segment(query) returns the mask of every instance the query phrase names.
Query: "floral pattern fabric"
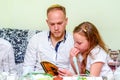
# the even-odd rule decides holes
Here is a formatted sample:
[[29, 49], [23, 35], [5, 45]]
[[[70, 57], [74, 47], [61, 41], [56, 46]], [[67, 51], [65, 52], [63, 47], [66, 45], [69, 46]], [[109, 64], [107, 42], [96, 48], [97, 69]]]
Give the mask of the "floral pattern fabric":
[[3, 28], [4, 29], [0, 29], [0, 37], [5, 39], [9, 41], [13, 46], [14, 51], [15, 61], [16, 64], [21, 63], [25, 62], [24, 61], [24, 57], [26, 50], [29, 39], [35, 34], [41, 31], [37, 30], [29, 30], [25, 29], [27, 30], [17, 29]]

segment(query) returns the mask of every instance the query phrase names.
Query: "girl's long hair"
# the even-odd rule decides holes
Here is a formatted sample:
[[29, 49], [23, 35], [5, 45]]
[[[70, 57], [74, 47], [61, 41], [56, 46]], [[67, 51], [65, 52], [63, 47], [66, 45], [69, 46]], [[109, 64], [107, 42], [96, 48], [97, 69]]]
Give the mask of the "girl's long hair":
[[87, 56], [92, 54], [90, 52], [95, 46], [99, 45], [101, 47], [108, 53], [108, 50], [106, 46], [99, 33], [96, 27], [96, 26], [89, 22], [84, 22], [80, 24], [74, 28], [73, 33], [74, 34], [75, 33], [79, 33], [80, 35], [84, 35], [88, 41], [89, 43], [89, 48], [86, 52], [82, 53], [83, 59], [83, 61], [81, 63], [81, 74], [85, 74], [86, 65], [87, 61]]

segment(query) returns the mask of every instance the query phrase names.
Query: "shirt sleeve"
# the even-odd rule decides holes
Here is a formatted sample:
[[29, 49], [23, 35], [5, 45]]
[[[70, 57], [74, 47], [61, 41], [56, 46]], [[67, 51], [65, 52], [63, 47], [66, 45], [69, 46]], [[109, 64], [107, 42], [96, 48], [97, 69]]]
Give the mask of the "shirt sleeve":
[[3, 66], [3, 72], [7, 72], [11, 74], [16, 74], [15, 63], [14, 51], [12, 45], [6, 41], [3, 41], [3, 47], [2, 45], [3, 50], [2, 48], [2, 54], [4, 55], [2, 60]]
[[98, 47], [94, 49], [91, 53], [92, 54], [91, 63], [92, 64], [96, 62], [101, 62], [105, 63], [107, 59], [107, 53], [101, 48]]
[[27, 47], [25, 56], [23, 66], [23, 75], [24, 75], [30, 72], [34, 71], [34, 68], [36, 64], [37, 58], [37, 53], [36, 46], [37, 48], [36, 43], [36, 42], [35, 38], [31, 38]]
[[8, 50], [8, 55], [9, 63], [9, 67], [10, 73], [14, 74], [18, 73], [16, 72], [15, 61], [14, 51], [12, 47], [12, 45]]

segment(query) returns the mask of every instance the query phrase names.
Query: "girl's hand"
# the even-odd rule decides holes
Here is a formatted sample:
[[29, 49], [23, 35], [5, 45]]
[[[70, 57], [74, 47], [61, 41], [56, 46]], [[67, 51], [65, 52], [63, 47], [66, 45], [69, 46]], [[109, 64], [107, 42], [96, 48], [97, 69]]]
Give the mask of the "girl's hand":
[[70, 57], [73, 57], [77, 55], [80, 51], [76, 48], [75, 47], [71, 49], [70, 53]]

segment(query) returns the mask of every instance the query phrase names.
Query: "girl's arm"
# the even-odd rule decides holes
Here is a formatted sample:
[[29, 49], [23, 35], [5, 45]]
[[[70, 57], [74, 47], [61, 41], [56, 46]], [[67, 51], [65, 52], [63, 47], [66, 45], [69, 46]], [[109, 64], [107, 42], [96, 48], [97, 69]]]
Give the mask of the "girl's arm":
[[94, 76], [98, 77], [100, 74], [102, 68], [104, 64], [103, 62], [95, 62], [97, 63], [93, 63], [91, 66], [90, 71], [90, 76]]
[[[79, 52], [79, 50], [75, 48], [72, 48], [70, 52], [70, 62], [73, 69], [76, 75], [77, 73], [74, 63], [73, 58], [73, 57], [77, 57], [76, 56]], [[76, 62], [78, 63], [78, 61]], [[79, 65], [80, 64], [78, 64], [78, 65]]]

